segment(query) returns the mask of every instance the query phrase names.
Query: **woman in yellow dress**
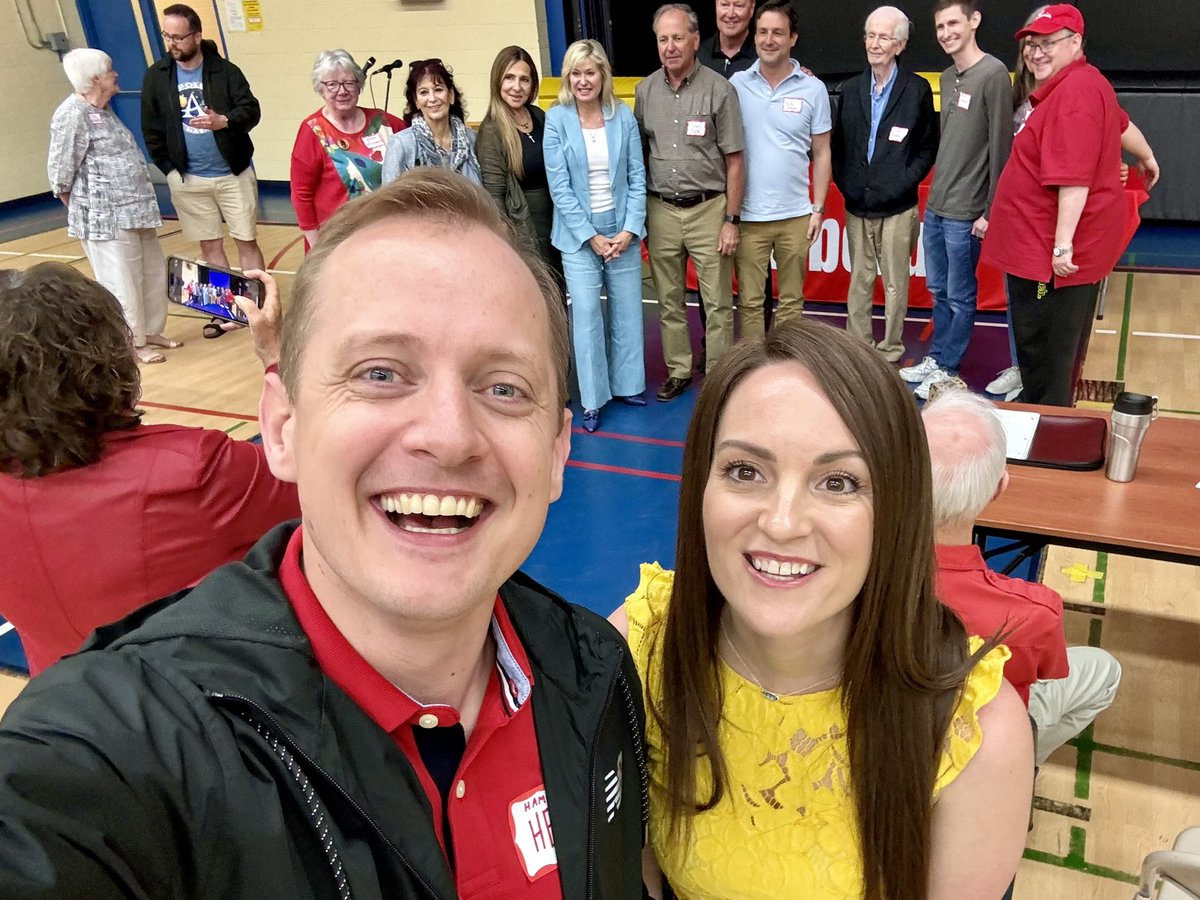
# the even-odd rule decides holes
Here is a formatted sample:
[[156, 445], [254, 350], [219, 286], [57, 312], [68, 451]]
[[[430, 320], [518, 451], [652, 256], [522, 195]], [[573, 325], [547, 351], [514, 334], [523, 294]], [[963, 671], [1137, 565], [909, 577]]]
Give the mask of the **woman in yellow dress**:
[[967, 637], [961, 622], [935, 599], [929, 458], [917, 407], [889, 365], [838, 329], [797, 321], [730, 351], [704, 383], [689, 429], [683, 467], [675, 573], [646, 564], [638, 588], [612, 618], [627, 635], [645, 685], [651, 782], [647, 885], [657, 898], [668, 884], [680, 898], [867, 898], [871, 900], [955, 900], [1000, 897], [1013, 878], [1024, 846], [1033, 771], [1032, 735], [1022, 702], [1002, 677], [1005, 648]]

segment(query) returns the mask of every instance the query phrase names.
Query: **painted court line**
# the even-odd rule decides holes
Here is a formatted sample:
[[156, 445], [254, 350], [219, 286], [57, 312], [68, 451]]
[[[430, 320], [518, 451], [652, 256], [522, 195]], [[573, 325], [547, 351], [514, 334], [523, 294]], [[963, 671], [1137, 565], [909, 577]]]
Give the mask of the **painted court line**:
[[9, 632], [14, 630], [15, 626], [10, 622], [3, 622], [0, 626], [0, 637], [6, 634]]
[[680, 448], [684, 447], [684, 442], [675, 440], [663, 439], [614, 432], [598, 431], [590, 433], [581, 427], [573, 427], [572, 433], [577, 434], [652, 445]]
[[1149, 337], [1168, 338], [1188, 340], [1200, 340], [1200, 334], [1163, 333], [1155, 332], [1134, 331], [1130, 334], [1140, 337]]
[[650, 471], [568, 459], [566, 465], [574, 467], [589, 470], [671, 481], [680, 481], [680, 475]]
[[160, 409], [203, 415], [236, 419], [250, 422], [259, 420], [257, 415], [249, 415], [169, 404], [148, 401], [139, 399], [139, 405]]

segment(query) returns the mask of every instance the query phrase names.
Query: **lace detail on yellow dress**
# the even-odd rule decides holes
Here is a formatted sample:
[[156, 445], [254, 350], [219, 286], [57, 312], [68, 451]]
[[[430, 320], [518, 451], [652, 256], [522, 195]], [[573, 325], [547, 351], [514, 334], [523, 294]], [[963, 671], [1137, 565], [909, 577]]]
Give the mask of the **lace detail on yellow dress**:
[[[662, 736], [652, 715], [648, 715], [647, 732], [652, 783], [650, 841], [677, 894], [690, 900], [737, 897], [746, 900], [779, 900], [799, 897], [856, 898], [862, 895], [859, 845], [850, 790], [849, 765], [839, 689], [769, 701], [756, 686], [722, 663], [720, 673], [725, 694], [725, 708], [720, 733], [733, 788], [716, 808], [696, 817], [689, 847], [668, 847], [664, 811]], [[971, 673], [949, 729], [935, 792], [952, 782], [982, 742], [976, 712], [998, 692], [1007, 650], [991, 652]], [[654, 564], [643, 564], [639, 588], [625, 601], [630, 623], [629, 639], [647, 694], [647, 704], [661, 696], [661, 679], [648, 659], [664, 618], [672, 587], [672, 573]], [[706, 766], [700, 765], [698, 796], [707, 797], [712, 785]]]

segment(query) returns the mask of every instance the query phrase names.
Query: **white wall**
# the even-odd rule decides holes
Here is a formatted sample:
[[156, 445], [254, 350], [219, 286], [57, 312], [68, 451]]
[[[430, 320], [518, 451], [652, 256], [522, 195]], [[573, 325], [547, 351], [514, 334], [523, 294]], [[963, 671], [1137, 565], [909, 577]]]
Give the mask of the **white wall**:
[[[252, 134], [257, 150], [255, 160], [260, 179], [287, 180], [291, 149], [300, 121], [322, 104], [311, 88], [311, 65], [320, 51], [343, 46], [361, 63], [372, 54], [382, 64], [398, 57], [405, 61], [438, 56], [451, 66], [467, 103], [469, 118], [478, 122], [486, 110], [488, 74], [496, 51], [509, 44], [520, 44], [545, 65], [547, 60], [544, 0], [348, 0], [339, 4], [321, 0], [260, 0], [264, 26], [262, 32], [224, 32], [227, 56], [243, 70], [262, 106], [264, 119]], [[55, 108], [71, 90], [55, 53], [31, 48], [24, 38], [13, 0], [5, 0], [0, 9], [0, 202], [47, 192], [45, 168], [49, 120]], [[40, 27], [46, 31], [64, 30], [57, 0], [31, 0]], [[226, 2], [192, 1], [205, 23], [206, 37], [219, 38], [215, 24]], [[72, 48], [86, 45], [72, 0], [60, 0]], [[404, 70], [397, 70], [392, 83], [390, 110], [402, 113]], [[126, 87], [140, 84], [139, 73], [121, 72]], [[383, 104], [384, 78], [373, 79], [379, 106]], [[154, 0], [160, 10], [170, 3]]]
[[[55, 108], [71, 91], [56, 53], [48, 50], [35, 50], [27, 41], [13, 0], [0, 4], [0, 202], [47, 192], [46, 161], [49, 138], [49, 122]], [[31, 0], [38, 28], [46, 32], [66, 31], [73, 47], [84, 46], [83, 34], [74, 3], [66, 0], [60, 5], [52, 0]], [[17, 0], [26, 13], [25, 22], [31, 38], [37, 40], [34, 23], [28, 17], [26, 0]]]

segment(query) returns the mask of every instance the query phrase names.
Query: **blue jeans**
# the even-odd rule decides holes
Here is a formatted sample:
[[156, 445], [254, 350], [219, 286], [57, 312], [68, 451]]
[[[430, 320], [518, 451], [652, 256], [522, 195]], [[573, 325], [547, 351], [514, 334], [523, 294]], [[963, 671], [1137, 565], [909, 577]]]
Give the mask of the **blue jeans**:
[[[581, 402], [585, 410], [598, 410], [613, 397], [639, 394], [645, 390], [644, 337], [642, 302], [642, 261], [636, 236], [616, 260], [604, 262], [587, 242], [576, 250], [562, 253], [564, 275], [571, 299], [571, 320], [575, 362]], [[591, 214], [591, 223], [598, 233], [611, 238], [619, 231], [615, 211]], [[607, 323], [601, 303], [602, 287], [607, 295]]]
[[927, 288], [933, 296], [933, 341], [928, 354], [947, 372], [957, 375], [971, 337], [975, 319], [978, 288], [976, 269], [980, 255], [981, 241], [972, 235], [973, 221], [944, 218], [927, 210], [924, 219], [924, 242]]

